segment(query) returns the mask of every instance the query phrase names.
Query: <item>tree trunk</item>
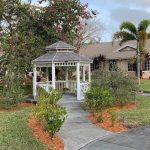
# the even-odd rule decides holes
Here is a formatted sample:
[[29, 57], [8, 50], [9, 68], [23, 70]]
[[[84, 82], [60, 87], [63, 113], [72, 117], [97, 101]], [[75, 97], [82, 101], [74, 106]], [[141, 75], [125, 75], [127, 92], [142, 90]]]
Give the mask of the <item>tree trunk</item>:
[[137, 72], [138, 82], [140, 86], [140, 68], [141, 70], [140, 65], [140, 51], [139, 47], [140, 49], [139, 45], [139, 41], [137, 41]]

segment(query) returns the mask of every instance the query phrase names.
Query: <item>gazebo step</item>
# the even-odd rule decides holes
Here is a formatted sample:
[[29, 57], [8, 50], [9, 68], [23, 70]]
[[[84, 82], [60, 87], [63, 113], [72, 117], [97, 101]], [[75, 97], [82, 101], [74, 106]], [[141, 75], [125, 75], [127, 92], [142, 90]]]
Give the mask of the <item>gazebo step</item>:
[[38, 101], [33, 98], [30, 97], [24, 100], [28, 103], [38, 103], [36, 102]]

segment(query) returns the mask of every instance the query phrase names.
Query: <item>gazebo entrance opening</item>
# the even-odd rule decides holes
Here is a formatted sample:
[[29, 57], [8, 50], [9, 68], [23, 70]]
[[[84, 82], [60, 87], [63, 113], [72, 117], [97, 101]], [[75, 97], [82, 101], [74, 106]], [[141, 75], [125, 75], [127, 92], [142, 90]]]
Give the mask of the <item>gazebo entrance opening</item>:
[[[33, 61], [34, 68], [33, 71], [34, 74], [33, 79], [33, 94], [34, 98], [36, 97], [37, 93], [37, 88], [38, 86], [43, 88], [48, 91], [50, 87], [58, 90], [61, 92], [67, 90], [68, 93], [73, 93], [77, 96], [77, 100], [81, 100], [84, 99], [84, 93], [88, 90], [89, 86], [89, 84], [91, 81], [91, 74], [90, 63], [93, 62], [89, 59], [76, 53], [75, 52], [75, 48], [72, 46], [63, 42], [60, 41], [50, 46], [46, 47], [46, 49], [48, 52], [44, 55], [34, 60]], [[46, 81], [42, 82], [37, 82], [37, 68], [44, 68], [42, 67], [46, 68]], [[61, 75], [61, 72], [58, 76], [62, 78], [60, 80], [57, 75], [58, 68], [63, 70]]]

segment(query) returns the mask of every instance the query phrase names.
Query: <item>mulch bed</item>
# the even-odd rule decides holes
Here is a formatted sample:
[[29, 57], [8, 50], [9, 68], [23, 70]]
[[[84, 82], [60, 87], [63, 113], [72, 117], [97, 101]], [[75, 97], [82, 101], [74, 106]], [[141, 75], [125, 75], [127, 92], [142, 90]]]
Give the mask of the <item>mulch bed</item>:
[[48, 145], [48, 147], [56, 150], [64, 150], [64, 145], [63, 141], [59, 136], [55, 135], [53, 139], [50, 138], [48, 134], [44, 131], [41, 125], [37, 123], [36, 119], [33, 115], [30, 119], [29, 117], [28, 124], [31, 129], [32, 129], [33, 135], [43, 143]]
[[102, 116], [103, 114], [103, 122], [97, 122], [97, 120], [95, 116], [98, 114], [93, 115], [91, 112], [87, 117], [89, 121], [90, 121], [97, 126], [98, 126], [105, 129], [106, 130], [113, 132], [121, 132], [129, 130], [127, 129], [129, 128], [125, 127], [121, 121], [117, 121], [114, 125], [115, 126], [112, 126], [111, 117], [110, 113], [108, 112], [120, 112], [122, 110], [126, 110], [133, 109], [137, 108], [138, 105], [135, 103], [130, 103], [126, 105], [127, 106], [122, 107], [118, 105], [116, 105], [112, 108], [107, 109], [103, 111]]
[[12, 109], [14, 110], [5, 109], [1, 109], [0, 112], [16, 112], [18, 110]]

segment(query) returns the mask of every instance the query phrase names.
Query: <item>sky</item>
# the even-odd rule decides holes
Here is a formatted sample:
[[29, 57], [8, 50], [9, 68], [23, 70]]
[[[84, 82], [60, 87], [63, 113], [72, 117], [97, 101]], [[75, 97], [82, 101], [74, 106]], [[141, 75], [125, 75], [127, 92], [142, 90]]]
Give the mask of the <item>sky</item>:
[[[137, 25], [141, 20], [146, 19], [150, 19], [150, 0], [79, 0], [83, 3], [88, 3], [90, 9], [97, 10], [99, 13], [97, 17], [97, 20], [103, 23], [105, 27], [105, 32], [103, 32], [103, 36], [102, 40], [105, 41], [112, 41], [112, 36], [114, 32], [119, 31], [119, 25], [124, 21], [130, 21]], [[37, 1], [38, 0], [33, 0], [33, 3], [36, 3]], [[150, 29], [149, 30], [150, 32]]]

